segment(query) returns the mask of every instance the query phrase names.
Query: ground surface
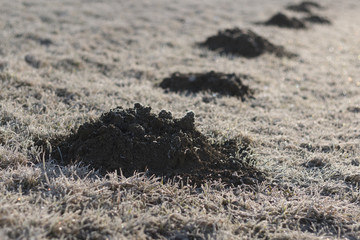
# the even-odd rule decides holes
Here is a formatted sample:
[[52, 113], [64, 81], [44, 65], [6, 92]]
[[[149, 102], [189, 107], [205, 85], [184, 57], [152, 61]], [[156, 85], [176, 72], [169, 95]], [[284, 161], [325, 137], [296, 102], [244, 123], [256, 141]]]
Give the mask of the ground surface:
[[[332, 1], [318, 1], [325, 9], [312, 8], [312, 12], [331, 21], [332, 25], [308, 24], [306, 31], [254, 24], [268, 19], [278, 11], [302, 19], [307, 14], [284, 9], [291, 0], [256, 1], [250, 0], [166, 1], [162, 0], [116, 1], [40, 1], [2, 1], [0, 12], [0, 239], [43, 239], [56, 238], [79, 239], [137, 239], [156, 238], [179, 239], [338, 239], [360, 239], [360, 158], [360, 27], [360, 2], [356, 0]], [[227, 139], [249, 139], [257, 168], [268, 174], [267, 179], [257, 185], [226, 188], [219, 182], [209, 182], [198, 188], [175, 183], [166, 183], [141, 175], [127, 178], [110, 174], [105, 177], [81, 165], [65, 166], [56, 164], [60, 160], [50, 154], [53, 139], [65, 137], [84, 123], [118, 106], [131, 107], [137, 102], [150, 106], [157, 113], [164, 108], [178, 119], [191, 109], [195, 114], [195, 128], [214, 142], [223, 142]], [[193, 94], [167, 92], [156, 85], [174, 72], [195, 73], [210, 71], [250, 75], [242, 82], [254, 91], [253, 97], [243, 101], [235, 97], [215, 96], [209, 92]], [[275, 44], [283, 46], [289, 51], [299, 55], [294, 58], [281, 58], [266, 53], [251, 59], [223, 55], [198, 47], [198, 43], [222, 30], [235, 27], [250, 29]], [[38, 147], [48, 145], [46, 154]]]

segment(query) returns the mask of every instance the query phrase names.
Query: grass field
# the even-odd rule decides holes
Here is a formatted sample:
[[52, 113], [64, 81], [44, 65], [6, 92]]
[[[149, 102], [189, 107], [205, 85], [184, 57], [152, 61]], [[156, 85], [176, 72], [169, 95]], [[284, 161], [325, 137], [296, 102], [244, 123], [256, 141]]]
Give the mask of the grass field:
[[[223, 0], [191, 1], [139, 0], [135, 1], [111, 0], [48, 1], [44, 0], [0, 0], [0, 239], [280, 239], [360, 239], [360, 14], [360, 2], [356, 0], [317, 0], [325, 9], [313, 9], [314, 12], [331, 20], [331, 25], [309, 24], [307, 29], [296, 30], [255, 24], [268, 18], [279, 11], [301, 18], [307, 14], [284, 10], [293, 0]], [[178, 118], [190, 110], [194, 111], [196, 128], [215, 143], [234, 138], [249, 138], [256, 168], [266, 174], [266, 180], [250, 186], [243, 185], [230, 187], [219, 181], [209, 181], [199, 188], [178, 181], [165, 183], [158, 178], [139, 173], [127, 178], [113, 172], [105, 176], [80, 163], [64, 166], [51, 153], [53, 139], [61, 139], [75, 131], [85, 122], [98, 119], [102, 114], [118, 106], [131, 107], [138, 102], [151, 107], [155, 113], [165, 108]], [[242, 101], [236, 97], [214, 96], [208, 92], [193, 94], [166, 92], [157, 86], [160, 81], [175, 72], [207, 72], [212, 71], [253, 76], [243, 82], [254, 91], [253, 97]], [[220, 30], [233, 27], [251, 29], [275, 44], [284, 46], [288, 51], [298, 54], [296, 58], [280, 58], [267, 53], [255, 58], [226, 56], [198, 47], [198, 43]], [[48, 148], [39, 148], [39, 142]]]

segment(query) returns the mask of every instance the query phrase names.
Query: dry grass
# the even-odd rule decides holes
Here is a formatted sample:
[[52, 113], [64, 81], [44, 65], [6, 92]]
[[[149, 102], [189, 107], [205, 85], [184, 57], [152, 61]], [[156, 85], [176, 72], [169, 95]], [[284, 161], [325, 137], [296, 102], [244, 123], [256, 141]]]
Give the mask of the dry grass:
[[[331, 26], [311, 26], [308, 30], [300, 31], [254, 25], [253, 22], [266, 19], [288, 4], [285, 0], [263, 1], [242, 0], [176, 1], [153, 0], [125, 1], [106, 0], [102, 1], [81, 0], [77, 1], [1, 1], [0, 13], [0, 122], [0, 239], [148, 239], [152, 238], [181, 239], [360, 239], [360, 170], [360, 113], [350, 110], [360, 106], [359, 2], [355, 0], [333, 1], [318, 1], [327, 8], [318, 12], [334, 22]], [[37, 144], [40, 140], [45, 142], [68, 134], [85, 122], [116, 106], [131, 107], [136, 101], [151, 106], [155, 112], [167, 108], [178, 118], [191, 108], [196, 114], [197, 128], [216, 142], [241, 135], [251, 139], [258, 167], [268, 173], [268, 180], [250, 190], [244, 187], [226, 188], [220, 182], [209, 182], [200, 188], [185, 186], [178, 182], [164, 184], [158, 179], [138, 174], [127, 179], [113, 174], [103, 177], [84, 166], [59, 166], [50, 154], [43, 155]], [[255, 98], [244, 102], [232, 97], [212, 98], [207, 92], [194, 95], [167, 93], [153, 85], [174, 72], [206, 72], [210, 70], [251, 75], [255, 78], [246, 82], [255, 92]], [[195, 47], [196, 43], [224, 28], [234, 26], [250, 28], [275, 43], [283, 45], [300, 56], [294, 59], [283, 59], [267, 54], [255, 59], [226, 57]], [[203, 101], [203, 96], [213, 100], [207, 103]]]

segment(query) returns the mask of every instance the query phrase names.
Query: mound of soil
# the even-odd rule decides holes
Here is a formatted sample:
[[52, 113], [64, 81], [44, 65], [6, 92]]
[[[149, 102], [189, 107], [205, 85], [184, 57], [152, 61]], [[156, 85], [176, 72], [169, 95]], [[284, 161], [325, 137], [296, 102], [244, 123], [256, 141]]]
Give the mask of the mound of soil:
[[319, 16], [315, 15], [310, 15], [310, 16], [303, 18], [303, 20], [311, 23], [324, 24], [331, 24], [331, 21], [324, 17]]
[[286, 7], [289, 10], [299, 12], [303, 12], [310, 13], [312, 8], [322, 9], [323, 7], [319, 4], [315, 2], [309, 1], [304, 1], [298, 4], [290, 5]]
[[289, 18], [289, 17], [282, 13], [277, 13], [268, 20], [269, 21], [264, 22], [264, 25], [269, 25], [281, 27], [286, 28], [302, 29], [306, 28], [306, 25], [300, 20], [294, 17], [293, 18]]
[[160, 88], [168, 89], [171, 91], [178, 92], [187, 91], [196, 93], [202, 91], [210, 91], [216, 93], [223, 94], [221, 95], [235, 96], [244, 100], [247, 95], [253, 94], [249, 87], [243, 84], [241, 78], [250, 78], [245, 75], [228, 74], [211, 71], [206, 73], [187, 73], [185, 74], [176, 72], [172, 74], [169, 78], [165, 78], [160, 84]]
[[58, 145], [60, 151], [54, 152], [56, 159], [62, 159], [64, 164], [80, 161], [98, 170], [103, 174], [121, 169], [122, 173], [126, 176], [130, 176], [136, 171], [147, 171], [152, 174], [170, 179], [176, 177], [189, 180], [193, 184], [199, 185], [209, 179], [220, 180], [230, 185], [238, 185], [244, 183], [254, 183], [263, 178], [262, 174], [247, 163], [244, 159], [249, 158], [248, 154], [249, 148], [247, 143], [237, 147], [236, 141], [228, 141], [223, 144], [211, 144], [208, 139], [194, 128], [195, 117], [193, 112], [189, 112], [183, 117], [179, 119], [174, 119], [171, 113], [163, 110], [157, 115], [151, 113], [151, 108], [137, 103], [133, 108], [125, 109], [118, 107], [102, 115], [98, 121], [86, 123], [80, 127], [77, 131]]
[[257, 57], [266, 52], [274, 54], [279, 57], [293, 57], [296, 55], [285, 51], [283, 47], [274, 45], [267, 40], [260, 36], [250, 30], [244, 30], [237, 28], [232, 29], [227, 29], [223, 31], [219, 31], [217, 35], [209, 37], [205, 42], [198, 44], [201, 46], [206, 47], [211, 50], [216, 51], [222, 54], [232, 54], [241, 56], [249, 58]]

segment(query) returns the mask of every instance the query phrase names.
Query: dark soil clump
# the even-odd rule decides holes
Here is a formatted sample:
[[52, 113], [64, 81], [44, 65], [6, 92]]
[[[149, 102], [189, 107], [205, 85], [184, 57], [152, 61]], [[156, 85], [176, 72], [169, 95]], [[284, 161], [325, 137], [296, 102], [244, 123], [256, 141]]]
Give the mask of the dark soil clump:
[[267, 21], [263, 24], [266, 25], [270, 25], [285, 28], [303, 29], [307, 27], [306, 26], [302, 21], [296, 18], [290, 18], [285, 15], [286, 14], [281, 13], [277, 13]]
[[98, 170], [103, 174], [121, 170], [125, 176], [131, 176], [136, 171], [146, 171], [150, 174], [154, 174], [169, 179], [176, 177], [186, 179], [192, 184], [199, 185], [207, 180], [221, 180], [229, 185], [238, 185], [244, 183], [254, 183], [263, 180], [263, 174], [250, 165], [246, 159], [250, 159], [248, 143], [238, 145], [230, 141], [223, 144], [211, 144], [207, 138], [194, 128], [194, 112], [189, 112], [180, 119], [173, 118], [171, 112], [162, 110], [158, 115], [151, 113], [151, 107], [145, 107], [137, 103], [134, 108], [126, 109], [118, 107], [102, 115], [98, 121], [86, 123], [79, 128], [77, 132], [71, 135], [57, 146], [60, 151], [53, 152], [56, 159], [62, 159], [64, 164], [80, 161]]
[[307, 1], [300, 2], [302, 3], [287, 6], [287, 9], [292, 11], [301, 12], [311, 13], [311, 8], [313, 8], [322, 9], [323, 7], [317, 3], [316, 2], [308, 1]]
[[349, 112], [356, 113], [360, 113], [360, 107], [356, 107], [350, 106], [352, 107], [348, 107], [347, 109]]
[[221, 54], [232, 54], [249, 58], [257, 57], [266, 52], [274, 54], [279, 57], [293, 57], [297, 55], [285, 51], [283, 47], [274, 45], [267, 40], [260, 36], [250, 30], [244, 30], [237, 28], [227, 29], [223, 31], [219, 31], [217, 35], [209, 37], [205, 42], [198, 44], [201, 46], [209, 48], [210, 50], [217, 51]]
[[303, 18], [303, 20], [311, 23], [324, 24], [331, 24], [331, 21], [324, 17], [319, 16], [315, 15], [310, 15], [310, 16]]
[[185, 74], [176, 72], [172, 74], [170, 78], [166, 78], [160, 83], [160, 87], [176, 92], [180, 92], [185, 91], [192, 92], [196, 93], [202, 91], [210, 91], [214, 93], [218, 93], [222, 95], [235, 96], [244, 100], [246, 96], [253, 94], [249, 87], [243, 84], [241, 79], [245, 79], [250, 77], [244, 75], [228, 74], [211, 71], [207, 73], [187, 73]]
[[42, 64], [40, 60], [39, 60], [34, 56], [29, 54], [25, 56], [24, 59], [26, 63], [34, 68], [40, 68]]

